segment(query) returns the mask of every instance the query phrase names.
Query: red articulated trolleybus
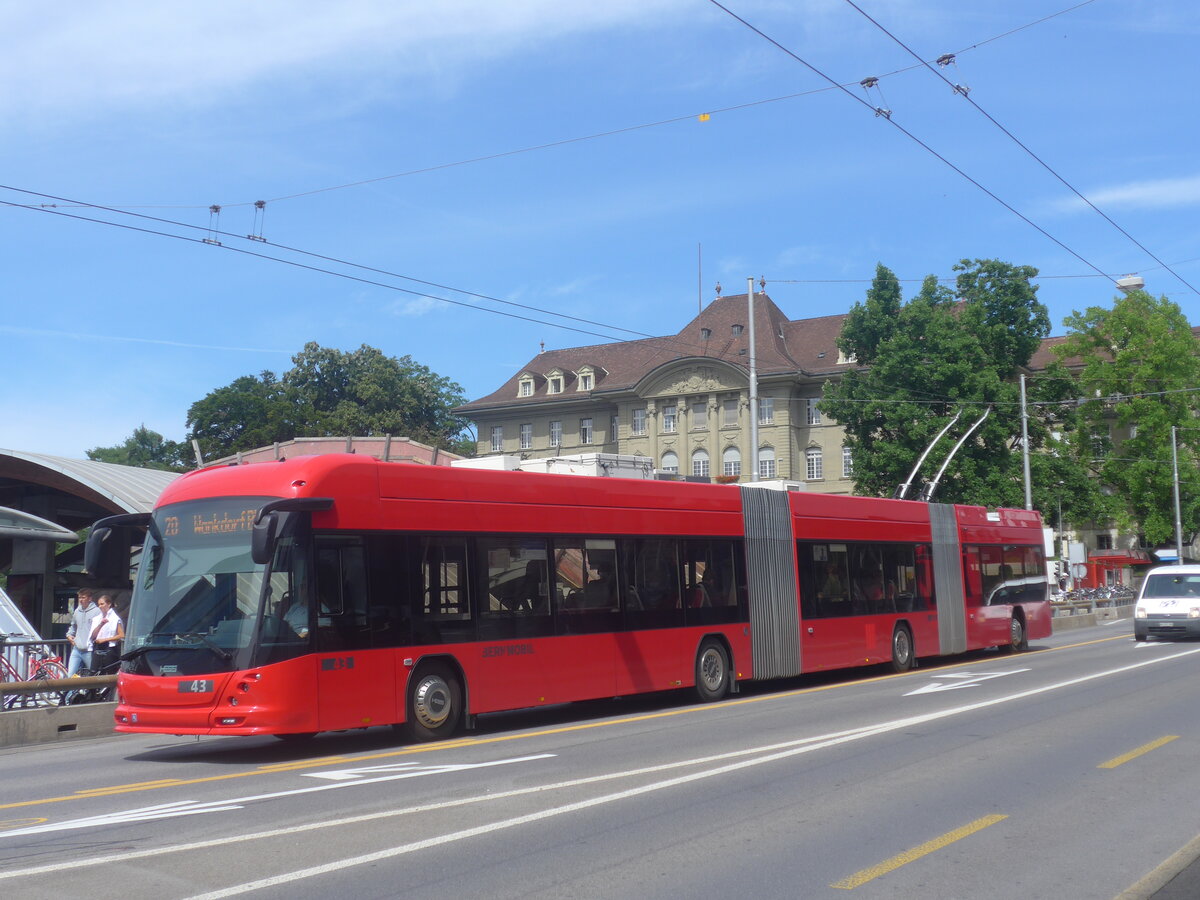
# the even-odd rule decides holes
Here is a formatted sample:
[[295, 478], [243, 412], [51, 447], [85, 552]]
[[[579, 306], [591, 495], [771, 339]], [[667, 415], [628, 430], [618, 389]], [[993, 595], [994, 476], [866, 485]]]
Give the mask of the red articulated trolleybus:
[[990, 646], [1016, 651], [1051, 633], [1041, 523], [1036, 512], [780, 491], [759, 487], [508, 472], [389, 463], [355, 455], [329, 455], [204, 469], [182, 476], [165, 490], [154, 513], [111, 517], [95, 524], [88, 548], [89, 572], [118, 571], [138, 527], [146, 527], [118, 686], [118, 732], [295, 736], [388, 724], [403, 725], [414, 740], [442, 739], [477, 714], [677, 688], [693, 688], [703, 701], [719, 700], [743, 681], [889, 662], [898, 672], [914, 666], [917, 656], [947, 655]]

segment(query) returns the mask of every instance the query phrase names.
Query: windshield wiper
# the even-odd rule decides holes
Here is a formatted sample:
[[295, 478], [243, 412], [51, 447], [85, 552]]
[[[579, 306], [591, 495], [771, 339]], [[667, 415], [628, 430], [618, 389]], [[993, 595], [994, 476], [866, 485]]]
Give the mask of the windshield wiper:
[[198, 633], [188, 633], [186, 634], [180, 634], [175, 636], [177, 641], [190, 641], [194, 639], [202, 643], [227, 662], [233, 660], [233, 654], [221, 647], [204, 634]]
[[233, 654], [214, 642], [207, 636], [201, 633], [182, 633], [160, 632], [146, 635], [146, 643], [124, 654], [120, 658], [124, 660], [132, 659], [149, 651], [155, 650], [200, 649], [202, 645], [216, 654], [226, 662], [233, 660]]

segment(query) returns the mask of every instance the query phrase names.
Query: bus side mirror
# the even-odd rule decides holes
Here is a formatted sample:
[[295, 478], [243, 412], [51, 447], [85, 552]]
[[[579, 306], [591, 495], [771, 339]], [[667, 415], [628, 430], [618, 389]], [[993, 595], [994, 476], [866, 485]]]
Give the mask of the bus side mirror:
[[251, 557], [254, 564], [265, 565], [273, 559], [275, 543], [279, 522], [277, 514], [273, 512], [268, 512], [257, 519], [253, 526], [251, 538]]
[[113, 531], [105, 526], [100, 528], [93, 528], [87, 539], [84, 556], [84, 568], [90, 574], [97, 574], [99, 570], [105, 566], [103, 560], [106, 548], [105, 543], [110, 537]]
[[104, 526], [95, 526], [89, 536], [85, 547], [84, 562], [85, 571], [93, 578], [116, 584], [128, 581], [130, 576], [130, 531], [125, 528], [112, 528]]

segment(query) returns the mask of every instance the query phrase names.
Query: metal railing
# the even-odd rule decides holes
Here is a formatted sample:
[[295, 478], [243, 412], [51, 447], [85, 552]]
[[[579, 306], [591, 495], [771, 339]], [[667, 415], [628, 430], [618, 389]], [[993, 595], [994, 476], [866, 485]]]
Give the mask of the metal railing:
[[117, 680], [113, 675], [65, 679], [67, 656], [72, 642], [65, 639], [29, 639], [22, 635], [16, 636], [0, 634], [0, 701], [0, 710], [46, 706], [56, 706], [63, 703], [88, 702], [101, 699]]

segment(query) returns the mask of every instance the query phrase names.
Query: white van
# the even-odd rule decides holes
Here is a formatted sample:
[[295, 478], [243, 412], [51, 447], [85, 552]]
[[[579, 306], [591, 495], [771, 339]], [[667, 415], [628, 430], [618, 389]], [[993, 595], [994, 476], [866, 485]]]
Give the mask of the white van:
[[1165, 638], [1200, 637], [1200, 565], [1173, 565], [1152, 568], [1144, 579], [1137, 601], [1134, 616], [1134, 640], [1143, 641], [1153, 637]]

